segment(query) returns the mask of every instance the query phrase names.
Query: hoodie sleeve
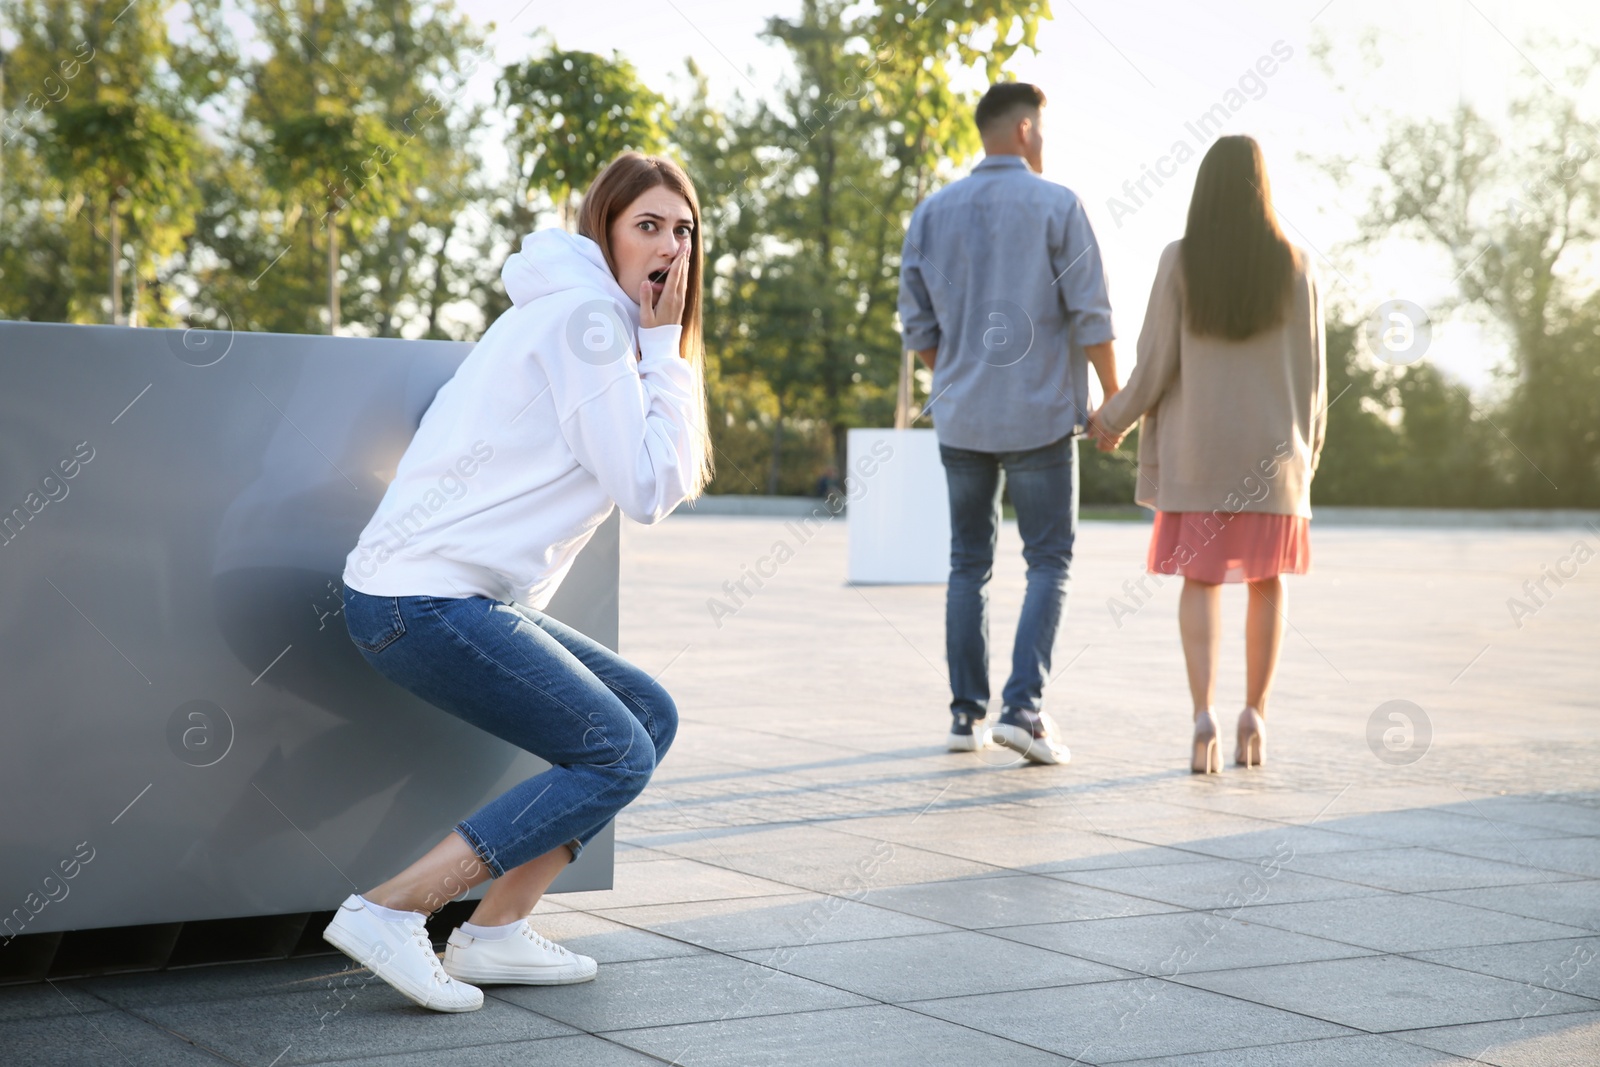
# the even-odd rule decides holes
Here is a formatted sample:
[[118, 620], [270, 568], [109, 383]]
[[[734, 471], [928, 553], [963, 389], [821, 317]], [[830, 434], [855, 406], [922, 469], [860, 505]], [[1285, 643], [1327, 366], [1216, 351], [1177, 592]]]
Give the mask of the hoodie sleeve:
[[554, 345], [558, 366], [547, 366], [561, 432], [578, 463], [594, 477], [626, 516], [647, 525], [666, 517], [687, 495], [694, 464], [691, 433], [692, 374], [686, 361], [679, 356], [680, 325], [666, 325], [638, 331], [641, 358], [635, 358], [630, 331], [624, 318], [609, 325], [620, 333], [612, 346], [596, 350], [586, 343], [577, 350], [565, 335]]

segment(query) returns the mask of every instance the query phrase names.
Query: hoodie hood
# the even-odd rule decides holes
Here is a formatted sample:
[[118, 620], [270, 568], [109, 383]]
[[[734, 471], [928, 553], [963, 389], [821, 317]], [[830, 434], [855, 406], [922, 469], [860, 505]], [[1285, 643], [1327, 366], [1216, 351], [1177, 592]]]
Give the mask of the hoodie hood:
[[634, 320], [637, 328], [638, 304], [623, 291], [608, 267], [600, 247], [590, 238], [570, 233], [557, 226], [526, 234], [519, 251], [510, 256], [502, 270], [502, 282], [514, 305], [520, 307], [547, 296], [577, 290], [595, 292], [618, 301]]

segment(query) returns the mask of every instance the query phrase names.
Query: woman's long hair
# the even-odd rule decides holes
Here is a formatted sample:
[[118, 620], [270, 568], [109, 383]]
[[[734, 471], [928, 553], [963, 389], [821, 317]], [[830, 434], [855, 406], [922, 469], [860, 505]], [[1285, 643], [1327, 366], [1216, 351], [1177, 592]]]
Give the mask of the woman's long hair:
[[1243, 340], [1282, 321], [1295, 271], [1295, 253], [1276, 222], [1263, 156], [1256, 140], [1244, 134], [1220, 137], [1207, 152], [1198, 169], [1181, 248], [1187, 322], [1191, 333]]
[[584, 194], [577, 233], [596, 242], [614, 275], [617, 269], [610, 244], [610, 228], [616, 217], [648, 189], [663, 185], [682, 196], [689, 205], [693, 222], [679, 354], [689, 363], [692, 378], [690, 412], [692, 424], [691, 441], [696, 454], [692, 458], [688, 500], [697, 498], [713, 475], [712, 449], [708, 427], [702, 322], [703, 237], [700, 206], [694, 185], [682, 168], [668, 159], [630, 151], [622, 153], [604, 167]]

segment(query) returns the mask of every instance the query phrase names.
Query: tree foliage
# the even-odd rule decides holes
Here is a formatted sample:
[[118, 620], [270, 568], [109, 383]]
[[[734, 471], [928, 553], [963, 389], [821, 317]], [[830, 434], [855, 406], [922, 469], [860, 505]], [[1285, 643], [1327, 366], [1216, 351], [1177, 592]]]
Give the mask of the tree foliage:
[[[472, 339], [508, 305], [498, 274], [507, 254], [550, 213], [572, 228], [581, 193], [605, 162], [627, 147], [678, 158], [700, 190], [707, 255], [705, 322], [718, 492], [812, 492], [829, 466], [843, 472], [848, 428], [892, 423], [902, 356], [896, 310], [899, 247], [913, 207], [969, 164], [980, 146], [971, 116], [976, 97], [1051, 15], [1044, 0], [801, 0], [792, 15], [768, 19], [763, 36], [787, 52], [789, 73], [773, 93], [713, 105], [704, 74], [691, 62], [674, 94], [646, 84], [623, 57], [566, 50], [543, 38], [532, 56], [493, 73], [511, 166], [497, 173], [479, 158], [473, 134], [497, 119], [463, 98], [465, 83], [489, 61], [485, 37], [447, 0], [150, 0], [130, 6], [76, 0], [0, 0], [9, 48], [0, 63], [0, 316], [41, 320], [137, 323]], [[1364, 351], [1362, 308], [1337, 306], [1328, 324], [1331, 429], [1313, 494], [1319, 504], [1600, 505], [1600, 300], [1592, 269], [1600, 238], [1600, 144], [1585, 92], [1600, 49], [1573, 45], [1563, 89], [1531, 77], [1504, 117], [1465, 105], [1434, 119], [1371, 113], [1375, 168], [1331, 160], [1330, 171], [1369, 197], [1352, 255], [1378, 255], [1381, 242], [1411, 239], [1450, 259], [1457, 292], [1430, 311], [1476, 317], [1501, 332], [1508, 356], [1497, 390], [1474, 396], [1431, 363], [1387, 367]], [[1132, 500], [1133, 454], [1084, 452], [1081, 490], [1086, 503]], [[247, 49], [233, 36], [239, 10], [253, 28]]]

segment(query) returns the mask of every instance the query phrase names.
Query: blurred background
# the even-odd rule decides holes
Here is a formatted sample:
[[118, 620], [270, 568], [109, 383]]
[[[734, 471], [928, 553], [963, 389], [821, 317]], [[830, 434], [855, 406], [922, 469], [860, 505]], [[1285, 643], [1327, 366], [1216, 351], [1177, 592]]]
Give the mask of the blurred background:
[[[802, 0], [613, 0], [584, 4], [491, 0], [430, 3], [395, 0], [0, 0], [0, 319], [472, 341], [507, 304], [498, 271], [528, 230], [574, 223], [577, 194], [623, 148], [670, 155], [685, 164], [700, 189], [710, 270], [706, 319], [718, 493], [814, 495], [840, 470], [848, 428], [892, 425], [901, 357], [895, 299], [903, 228], [918, 200], [970, 170], [980, 151], [970, 111], [992, 79], [1032, 80], [1047, 92], [1045, 175], [1082, 196], [1107, 261], [1125, 381], [1160, 248], [1181, 236], [1196, 165], [1216, 135], [1248, 132], [1263, 145], [1285, 234], [1313, 254], [1327, 312], [1330, 422], [1315, 504], [1445, 507], [1595, 507], [1600, 505], [1600, 14], [1593, 3], [1461, 0], [1192, 3], [1185, 0]], [[1081, 450], [1084, 504], [1132, 503], [1132, 443], [1115, 456]]]

